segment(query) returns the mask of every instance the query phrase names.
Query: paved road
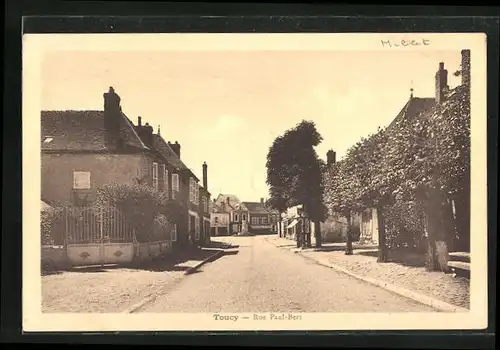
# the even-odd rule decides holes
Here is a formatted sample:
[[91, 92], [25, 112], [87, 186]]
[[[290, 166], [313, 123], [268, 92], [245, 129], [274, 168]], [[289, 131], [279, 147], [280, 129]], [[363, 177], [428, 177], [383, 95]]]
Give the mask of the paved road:
[[240, 247], [233, 249], [234, 254], [225, 256], [202, 267], [198, 273], [188, 276], [172, 290], [146, 305], [136, 312], [286, 312], [430, 312], [435, 310], [375, 286], [366, 283], [309, 261], [296, 254], [276, 247], [265, 240], [265, 235], [254, 237], [229, 237], [225, 239]]

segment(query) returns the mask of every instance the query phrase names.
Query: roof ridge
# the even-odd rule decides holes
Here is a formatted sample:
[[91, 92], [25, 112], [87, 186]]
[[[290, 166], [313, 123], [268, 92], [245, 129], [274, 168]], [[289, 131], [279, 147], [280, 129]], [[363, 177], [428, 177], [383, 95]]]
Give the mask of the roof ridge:
[[141, 138], [138, 135], [135, 129], [128, 118], [125, 113], [121, 112], [120, 111], [121, 116], [125, 121], [129, 128], [132, 130], [133, 134], [137, 140], [139, 140], [141, 146], [146, 149], [149, 149], [143, 142]]

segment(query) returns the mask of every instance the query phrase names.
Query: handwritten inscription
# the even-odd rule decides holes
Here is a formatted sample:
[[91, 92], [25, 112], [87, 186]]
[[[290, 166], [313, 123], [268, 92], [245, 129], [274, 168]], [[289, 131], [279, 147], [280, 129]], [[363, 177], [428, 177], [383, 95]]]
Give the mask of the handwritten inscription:
[[381, 43], [383, 47], [400, 47], [419, 46], [427, 46], [431, 44], [430, 40], [428, 39], [410, 39], [404, 40], [381, 40]]

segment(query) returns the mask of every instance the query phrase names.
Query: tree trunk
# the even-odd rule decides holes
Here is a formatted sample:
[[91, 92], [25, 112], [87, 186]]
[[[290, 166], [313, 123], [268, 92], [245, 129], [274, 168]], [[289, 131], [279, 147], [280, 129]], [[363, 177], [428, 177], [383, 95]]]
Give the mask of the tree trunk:
[[297, 248], [301, 248], [302, 244], [302, 238], [301, 225], [298, 224], [295, 226], [296, 234], [295, 233], [296, 238]]
[[352, 236], [352, 229], [351, 216], [350, 212], [346, 215], [347, 223], [347, 231], [346, 238], [347, 238], [345, 251], [345, 255], [353, 255]]
[[312, 246], [312, 242], [311, 227], [310, 220], [308, 219], [306, 220], [304, 220], [304, 226], [306, 234], [306, 244], [307, 248], [311, 248]]
[[378, 255], [377, 262], [382, 263], [388, 262], [388, 252], [386, 242], [386, 229], [384, 212], [384, 208], [381, 206], [377, 208], [378, 233]]
[[427, 271], [439, 271], [440, 269], [436, 243], [440, 231], [441, 211], [442, 202], [440, 200], [439, 195], [437, 190], [430, 190], [426, 201], [425, 210], [427, 221], [427, 245], [426, 268]]
[[321, 248], [322, 244], [322, 239], [320, 221], [315, 221], [314, 226], [315, 224], [315, 247], [317, 248]]

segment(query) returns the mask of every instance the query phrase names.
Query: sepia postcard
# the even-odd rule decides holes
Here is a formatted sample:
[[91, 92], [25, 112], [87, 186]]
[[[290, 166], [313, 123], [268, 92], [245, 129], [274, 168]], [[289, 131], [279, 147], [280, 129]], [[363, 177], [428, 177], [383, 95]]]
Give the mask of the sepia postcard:
[[196, 331], [481, 329], [487, 327], [486, 39], [483, 33], [299, 34], [26, 34], [23, 43], [23, 331]]

